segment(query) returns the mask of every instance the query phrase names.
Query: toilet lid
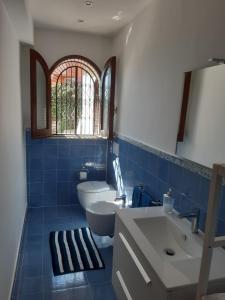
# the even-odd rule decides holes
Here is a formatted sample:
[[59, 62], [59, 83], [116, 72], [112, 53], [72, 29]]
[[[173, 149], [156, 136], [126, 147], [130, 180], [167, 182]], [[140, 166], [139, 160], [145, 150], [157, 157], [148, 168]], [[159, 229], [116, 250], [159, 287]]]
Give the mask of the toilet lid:
[[77, 188], [82, 191], [91, 192], [99, 192], [108, 191], [110, 188], [108, 184], [104, 181], [86, 181], [88, 182], [84, 182], [77, 185]]
[[103, 215], [111, 214], [115, 214], [116, 210], [118, 210], [119, 206], [116, 204], [112, 202], [102, 201], [98, 201], [94, 203], [87, 209], [87, 210], [96, 214], [105, 214]]

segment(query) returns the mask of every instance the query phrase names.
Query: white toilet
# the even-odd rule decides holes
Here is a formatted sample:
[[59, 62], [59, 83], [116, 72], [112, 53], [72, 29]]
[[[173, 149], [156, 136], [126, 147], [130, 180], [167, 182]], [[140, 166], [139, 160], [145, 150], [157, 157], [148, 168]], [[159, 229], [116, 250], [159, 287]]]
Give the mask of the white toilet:
[[87, 181], [77, 185], [78, 194], [78, 198], [81, 205], [86, 211], [87, 221], [92, 231], [96, 234], [102, 236], [113, 236], [114, 230], [115, 216], [115, 212], [118, 208], [118, 204], [115, 200], [117, 192], [113, 187], [109, 185], [104, 181]]
[[91, 204], [98, 201], [109, 201], [113, 202], [116, 197], [116, 193], [117, 193], [115, 189], [104, 181], [87, 181], [77, 185], [78, 197], [79, 201], [81, 205], [85, 210], [90, 207]]
[[118, 208], [118, 205], [112, 202], [103, 201], [99, 201], [94, 203], [86, 210], [86, 213], [87, 221], [92, 231], [96, 234], [100, 236], [108, 236], [112, 237], [114, 234], [115, 217], [115, 213]]

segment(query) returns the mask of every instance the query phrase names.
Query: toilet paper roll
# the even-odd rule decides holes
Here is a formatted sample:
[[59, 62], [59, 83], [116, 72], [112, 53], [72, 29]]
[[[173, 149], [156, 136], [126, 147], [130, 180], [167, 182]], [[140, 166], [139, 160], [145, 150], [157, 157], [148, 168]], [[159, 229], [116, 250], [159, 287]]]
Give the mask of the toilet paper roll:
[[80, 171], [80, 180], [86, 180], [87, 178], [87, 172], [85, 171]]

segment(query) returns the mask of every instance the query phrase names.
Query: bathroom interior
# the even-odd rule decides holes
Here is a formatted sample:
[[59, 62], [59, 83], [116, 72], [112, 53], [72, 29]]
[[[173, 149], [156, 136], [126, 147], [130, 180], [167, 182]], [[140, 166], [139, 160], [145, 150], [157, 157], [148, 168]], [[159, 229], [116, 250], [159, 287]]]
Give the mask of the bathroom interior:
[[224, 40], [225, 18], [225, 0], [118, 0], [112, 1], [90, 0], [0, 0], [0, 227], [0, 300], [25, 300], [71, 299], [84, 300], [225, 300], [225, 180], [225, 120], [225, 44]]

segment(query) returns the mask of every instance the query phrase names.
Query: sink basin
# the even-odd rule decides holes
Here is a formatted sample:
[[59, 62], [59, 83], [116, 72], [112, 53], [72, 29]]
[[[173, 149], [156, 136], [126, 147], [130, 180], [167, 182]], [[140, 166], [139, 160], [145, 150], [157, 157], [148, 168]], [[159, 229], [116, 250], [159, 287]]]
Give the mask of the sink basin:
[[[155, 272], [162, 282], [165, 287], [169, 289], [188, 287], [196, 285], [198, 281], [201, 261], [203, 241], [203, 235], [200, 231], [198, 235], [191, 232], [191, 223], [186, 219], [180, 219], [176, 212], [169, 214], [164, 211], [163, 207], [147, 207], [143, 208], [132, 208], [122, 209], [117, 212], [117, 221], [122, 226], [117, 226], [122, 233], [124, 226], [131, 237], [132, 237], [144, 258]], [[217, 284], [217, 280], [225, 287], [225, 251], [221, 248], [214, 248], [209, 282]], [[179, 297], [175, 299], [183, 299]]]
[[191, 259], [202, 257], [201, 256], [202, 247], [192, 238], [192, 235], [187, 234], [181, 230], [178, 226], [167, 217], [165, 216], [158, 216], [160, 217], [140, 218], [135, 218], [134, 221], [136, 224], [155, 250], [161, 257], [163, 259], [171, 262], [172, 261]]

